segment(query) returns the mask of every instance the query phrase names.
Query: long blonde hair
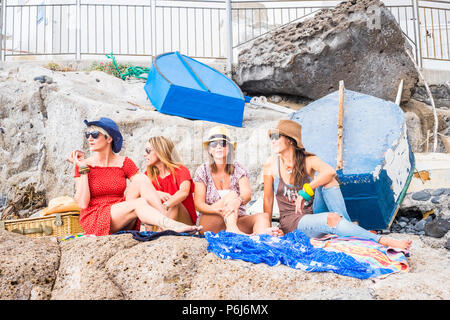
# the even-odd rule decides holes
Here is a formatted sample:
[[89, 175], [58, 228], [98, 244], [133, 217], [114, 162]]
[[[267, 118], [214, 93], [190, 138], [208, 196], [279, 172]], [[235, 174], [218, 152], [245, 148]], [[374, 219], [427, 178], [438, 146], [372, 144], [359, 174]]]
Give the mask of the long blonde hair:
[[[175, 170], [182, 165], [179, 155], [173, 143], [170, 139], [163, 136], [157, 136], [149, 138], [149, 143], [152, 148], [155, 152], [160, 161], [167, 167], [172, 174], [174, 174]], [[156, 181], [158, 183], [157, 177], [158, 177], [160, 173], [157, 167], [153, 165], [148, 165], [146, 171], [147, 175], [149, 176], [152, 181]], [[175, 175], [174, 178], [175, 181]]]

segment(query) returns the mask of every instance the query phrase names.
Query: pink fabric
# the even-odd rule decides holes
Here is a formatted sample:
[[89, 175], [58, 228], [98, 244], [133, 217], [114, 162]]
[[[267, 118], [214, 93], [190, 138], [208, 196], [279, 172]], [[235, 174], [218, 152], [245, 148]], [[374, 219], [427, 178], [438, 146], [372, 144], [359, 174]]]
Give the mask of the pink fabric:
[[[220, 196], [214, 184], [210, 169], [209, 163], [204, 163], [198, 167], [196, 171], [194, 176], [193, 181], [197, 182], [201, 182], [205, 184], [206, 188], [206, 202], [209, 206], [220, 200]], [[240, 195], [239, 184], [239, 180], [243, 177], [248, 177], [248, 171], [239, 163], [235, 161], [234, 163], [234, 172], [230, 179], [230, 190], [237, 192], [238, 195]], [[239, 215], [243, 215], [247, 214], [245, 205], [241, 205], [239, 209]]]

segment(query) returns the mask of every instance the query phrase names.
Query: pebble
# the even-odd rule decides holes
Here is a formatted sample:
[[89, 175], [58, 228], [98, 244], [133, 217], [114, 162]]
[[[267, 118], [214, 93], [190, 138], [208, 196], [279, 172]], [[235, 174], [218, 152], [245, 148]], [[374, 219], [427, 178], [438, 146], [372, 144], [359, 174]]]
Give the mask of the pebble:
[[450, 238], [449, 238], [444, 246], [447, 250], [450, 250]]
[[421, 201], [427, 201], [431, 198], [431, 194], [429, 192], [425, 191], [418, 191], [420, 192], [416, 192], [412, 195], [412, 199], [414, 200]]
[[436, 189], [431, 192], [431, 195], [434, 196], [439, 196], [443, 194], [446, 190], [445, 188], [438, 188], [440, 189]]
[[415, 224], [414, 229], [419, 232], [424, 231], [425, 226], [427, 222], [424, 218], [423, 220], [421, 220]]

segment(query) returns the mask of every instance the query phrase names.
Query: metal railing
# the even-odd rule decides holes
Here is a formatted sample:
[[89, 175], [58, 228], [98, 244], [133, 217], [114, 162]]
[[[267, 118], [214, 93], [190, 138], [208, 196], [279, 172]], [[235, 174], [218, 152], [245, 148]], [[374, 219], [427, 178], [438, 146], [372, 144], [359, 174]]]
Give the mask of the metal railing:
[[[294, 21], [301, 21], [314, 15], [318, 10], [334, 6], [341, 1], [268, 1], [262, 0], [257, 2], [248, 0], [230, 1], [212, 0], [205, 1], [161, 0], [138, 0], [130, 4], [123, 4], [118, 0], [99, 1], [91, 0], [60, 0], [60, 3], [46, 3], [41, 0], [28, 0], [21, 4], [13, 0], [2, 0], [0, 22], [2, 38], [0, 45], [2, 60], [11, 59], [26, 56], [73, 56], [77, 60], [90, 56], [102, 55], [112, 52], [117, 55], [153, 57], [164, 52], [176, 50], [195, 58], [233, 59], [229, 44], [236, 50], [239, 46], [276, 28]], [[417, 62], [421, 67], [423, 59], [450, 61], [450, 5], [449, 1], [385, 0], [386, 6], [394, 16], [401, 27], [405, 36], [413, 47]]]

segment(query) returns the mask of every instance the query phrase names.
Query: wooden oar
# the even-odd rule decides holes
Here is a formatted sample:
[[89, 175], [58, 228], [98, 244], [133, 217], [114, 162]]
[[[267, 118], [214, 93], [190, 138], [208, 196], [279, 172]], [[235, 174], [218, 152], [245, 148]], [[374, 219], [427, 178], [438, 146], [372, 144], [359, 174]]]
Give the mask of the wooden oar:
[[337, 163], [336, 170], [342, 170], [343, 166], [343, 120], [344, 88], [344, 82], [342, 79], [339, 83], [339, 102], [338, 123], [338, 131], [337, 152]]

